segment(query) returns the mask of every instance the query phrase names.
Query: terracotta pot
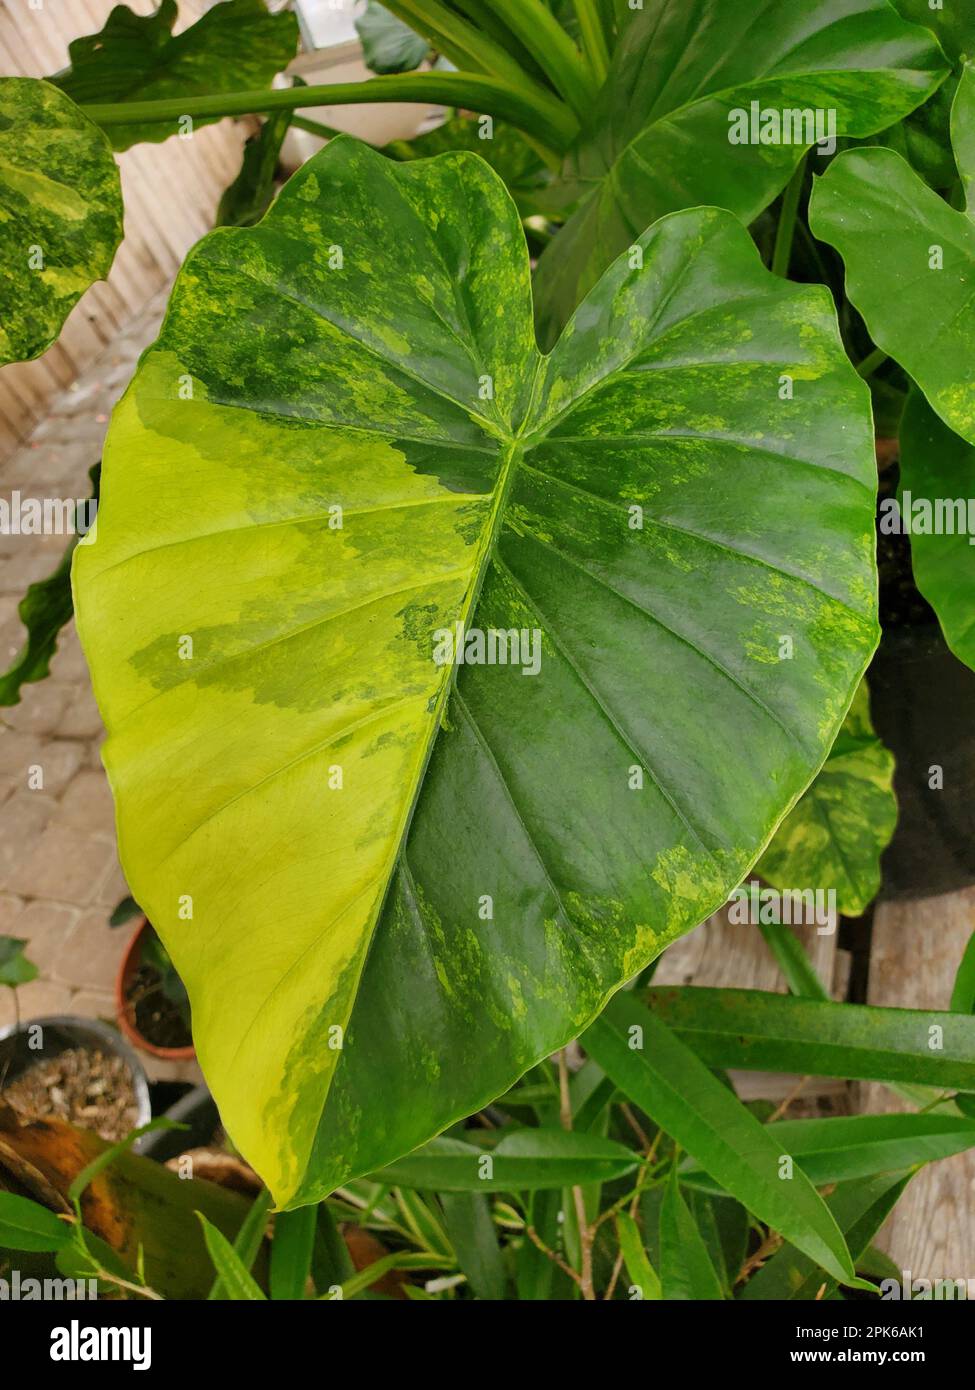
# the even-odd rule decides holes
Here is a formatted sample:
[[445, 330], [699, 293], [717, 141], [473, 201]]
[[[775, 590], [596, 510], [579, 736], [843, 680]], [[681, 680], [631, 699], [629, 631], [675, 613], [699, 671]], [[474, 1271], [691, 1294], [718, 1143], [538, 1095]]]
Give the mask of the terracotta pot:
[[140, 965], [143, 942], [150, 927], [147, 919], [143, 918], [136, 930], [122, 959], [116, 979], [115, 992], [116, 1017], [120, 1031], [137, 1047], [156, 1058], [171, 1061], [190, 1061], [195, 1059], [195, 1049], [192, 1044], [183, 1047], [173, 1048], [160, 1047], [150, 1042], [139, 1032], [135, 1022], [134, 1014], [127, 1002], [128, 993], [132, 980]]

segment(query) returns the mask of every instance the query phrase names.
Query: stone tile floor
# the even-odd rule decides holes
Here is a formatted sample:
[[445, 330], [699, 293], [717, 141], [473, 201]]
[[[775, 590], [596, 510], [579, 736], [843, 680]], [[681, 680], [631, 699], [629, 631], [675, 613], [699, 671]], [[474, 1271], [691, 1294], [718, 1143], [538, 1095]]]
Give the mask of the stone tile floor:
[[[114, 1018], [113, 982], [132, 928], [109, 929], [108, 916], [128, 890], [116, 855], [113, 804], [98, 752], [104, 733], [73, 624], [64, 630], [47, 680], [24, 687], [20, 705], [0, 709], [0, 933], [28, 939], [27, 956], [40, 968], [39, 978], [17, 990], [22, 1018], [64, 1012], [108, 1019]], [[100, 457], [110, 412], [132, 375], [139, 355], [155, 334], [166, 302], [160, 295], [146, 309], [79, 380], [56, 401], [49, 414], [15, 452], [0, 464], [0, 496], [87, 498], [89, 492], [88, 470]], [[16, 610], [28, 584], [53, 572], [66, 546], [64, 536], [0, 535], [0, 668], [6, 668], [23, 645], [24, 631]], [[195, 1069], [143, 1058], [150, 1075], [195, 1078]], [[0, 1028], [14, 1021], [13, 1001], [6, 990], [0, 991]], [[32, 790], [31, 768], [42, 768], [43, 786]]]

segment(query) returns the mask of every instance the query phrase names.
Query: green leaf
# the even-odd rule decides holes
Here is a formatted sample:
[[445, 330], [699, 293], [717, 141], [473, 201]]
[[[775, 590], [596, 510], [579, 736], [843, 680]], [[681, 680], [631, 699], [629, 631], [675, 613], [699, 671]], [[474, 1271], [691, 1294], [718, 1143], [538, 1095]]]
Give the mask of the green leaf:
[[[840, 1184], [827, 1199], [827, 1203], [845, 1237], [855, 1263], [859, 1261], [904, 1191], [913, 1173], [888, 1173]], [[814, 1300], [835, 1289], [834, 1281], [824, 1278], [822, 1270], [794, 1246], [786, 1244], [747, 1282], [740, 1296], [746, 1300]]]
[[270, 1292], [272, 1300], [299, 1300], [303, 1298], [311, 1267], [317, 1220], [317, 1206], [311, 1205], [296, 1211], [278, 1213], [275, 1218], [270, 1267]]
[[0, 935], [0, 985], [14, 987], [27, 983], [37, 978], [39, 973], [38, 968], [24, 956], [24, 949], [28, 944], [28, 940]]
[[975, 446], [958, 435], [937, 416], [919, 390], [911, 388], [900, 425], [900, 491], [897, 514], [891, 510], [893, 524], [910, 525], [910, 546], [915, 583], [936, 613], [948, 646], [960, 660], [975, 669], [975, 548], [969, 542], [975, 531], [975, 511], [969, 499], [975, 496]]
[[[876, 642], [875, 471], [868, 393], [843, 353], [828, 292], [771, 277], [733, 216], [706, 208], [664, 219], [640, 238], [644, 270], [614, 264], [549, 358], [534, 347], [527, 254], [516, 209], [488, 165], [465, 152], [399, 165], [345, 137], [305, 164], [255, 229], [219, 229], [196, 246], [179, 276], [160, 340], [144, 356], [108, 432], [97, 543], [76, 548], [74, 579], [78, 626], [109, 735], [104, 754], [116, 797], [125, 874], [190, 992], [196, 1050], [229, 1132], [284, 1206], [308, 1202], [396, 1158], [495, 1097], [587, 1025], [611, 991], [725, 900], [825, 757]], [[463, 624], [466, 655], [495, 657], [451, 666], [446, 641]], [[506, 634], [524, 630], [526, 650], [516, 662]], [[779, 660], [783, 631], [794, 637], [794, 659]], [[687, 719], [689, 699], [709, 718]], [[802, 509], [801, 529], [780, 521]]]
[[954, 61], [966, 56], [975, 57], [975, 0], [941, 0], [932, 6], [931, 0], [891, 0], [895, 7], [908, 21], [925, 26], [934, 32], [946, 54]]
[[[839, 156], [813, 190], [809, 223], [816, 236], [837, 248], [846, 264], [846, 294], [865, 320], [873, 341], [905, 369], [924, 393], [933, 409], [950, 428], [975, 444], [975, 302], [970, 291], [975, 269], [975, 203], [965, 212], [955, 210], [926, 185], [899, 155], [884, 149], [854, 149]], [[962, 76], [952, 110], [952, 135], [957, 163], [967, 190], [975, 176], [975, 69], [968, 65]], [[900, 288], [895, 296], [889, 290], [895, 282]]]
[[828, 1000], [830, 995], [811, 962], [803, 944], [796, 935], [793, 927], [780, 924], [768, 924], [759, 922], [759, 929], [772, 952], [789, 988], [790, 992], [801, 997]]
[[[840, 1232], [814, 1187], [798, 1169], [787, 1182], [779, 1175], [780, 1145], [737, 1099], [663, 1023], [626, 992], [616, 995], [581, 1041], [620, 1088], [748, 1210], [792, 1241], [842, 1281], [853, 1279], [853, 1268]], [[671, 1199], [669, 1222], [679, 1249], [683, 1218], [678, 1204]], [[665, 1297], [673, 1296], [668, 1291], [667, 1262], [661, 1253], [661, 1273]]]
[[201, 1212], [197, 1212], [202, 1228], [207, 1249], [228, 1301], [265, 1301], [266, 1297], [252, 1276], [240, 1256], [224, 1235]]
[[249, 226], [260, 220], [273, 200], [275, 175], [282, 145], [294, 113], [288, 109], [271, 114], [262, 124], [259, 132], [249, 137], [245, 145], [240, 172], [223, 193], [217, 210], [215, 225]]
[[145, 1124], [133, 1129], [121, 1140], [104, 1149], [75, 1176], [68, 1189], [68, 1197], [76, 1206], [84, 1192], [97, 1176], [110, 1166], [122, 1155], [128, 1153], [134, 1143], [144, 1135], [165, 1130], [182, 1130], [188, 1128], [187, 1125], [174, 1121], [165, 1115], [159, 1115]]
[[[50, 663], [56, 651], [60, 631], [73, 617], [73, 603], [70, 578], [73, 551], [78, 539], [73, 537], [55, 571], [43, 580], [30, 584], [18, 607], [18, 614], [27, 631], [27, 642], [10, 667], [0, 675], [0, 707], [20, 703], [22, 685], [45, 679], [49, 673]], [[99, 487], [100, 463], [88, 471], [94, 490], [88, 506], [97, 506]]]
[[140, 907], [130, 894], [120, 900], [109, 919], [109, 926], [114, 928], [125, 924], [137, 917], [144, 916]]
[[658, 1296], [671, 1300], [716, 1301], [724, 1298], [722, 1287], [701, 1234], [682, 1196], [677, 1179], [674, 1173], [666, 1186], [660, 1213], [660, 1242], [661, 1292]]
[[455, 1139], [439, 1138], [373, 1174], [373, 1179], [389, 1185], [441, 1192], [534, 1191], [612, 1180], [626, 1175], [636, 1167], [636, 1154], [619, 1143], [596, 1135], [559, 1129], [527, 1128], [506, 1134], [493, 1150], [487, 1151]]
[[457, 116], [430, 131], [408, 142], [398, 141], [395, 146], [396, 158], [420, 159], [458, 150], [467, 150], [480, 156], [499, 174], [524, 217], [539, 210], [539, 203], [550, 182], [545, 164], [523, 133], [508, 123], [495, 120], [488, 125], [482, 118]]
[[975, 931], [968, 942], [954, 982], [953, 990], [949, 1007], [954, 1012], [971, 1013], [975, 1012]]
[[363, 60], [369, 69], [378, 74], [398, 73], [415, 69], [424, 61], [430, 50], [427, 42], [375, 0], [367, 0], [365, 10], [355, 18], [355, 27], [362, 44]]
[[870, 718], [868, 689], [865, 680], [860, 686], [838, 736], [819, 775], [780, 826], [755, 869], [771, 885], [784, 890], [810, 887], [835, 892], [838, 913], [853, 917], [861, 914], [880, 890], [880, 857], [893, 835], [898, 815], [893, 786], [894, 757], [874, 733]]
[[643, 1245], [641, 1233], [634, 1219], [622, 1210], [615, 1216], [615, 1221], [619, 1242], [631, 1288], [639, 1290], [639, 1299], [656, 1301], [662, 1298], [661, 1280], [650, 1263]]
[[[956, 1154], [975, 1146], [975, 1120], [939, 1114], [893, 1114], [775, 1122], [766, 1129], [783, 1154], [791, 1155], [816, 1186], [898, 1170]], [[691, 1163], [681, 1169], [681, 1181], [720, 1195], [723, 1190], [710, 1180], [699, 1164]]]
[[475, 1297], [484, 1300], [503, 1300], [506, 1294], [507, 1282], [496, 1230], [491, 1215], [491, 1208], [486, 1196], [473, 1193], [444, 1193], [440, 1198], [447, 1232], [456, 1255], [459, 1267], [464, 1274]]
[[718, 0], [646, 0], [642, 12], [629, 18], [591, 121], [568, 157], [565, 176], [584, 195], [581, 205], [540, 261], [537, 276], [540, 339], [547, 344], [611, 259], [633, 243], [636, 233], [661, 215], [701, 203], [726, 207], [749, 223], [781, 192], [812, 139], [794, 143], [731, 143], [735, 113], [750, 114], [753, 100], [761, 111], [834, 111], [837, 136], [865, 136], [880, 131], [918, 106], [941, 84], [949, 69], [930, 32], [904, 22], [884, 0], [837, 0], [829, 5], [801, 6], [790, 0], [759, 0], [747, 5]]
[[647, 998], [654, 1012], [688, 1044], [709, 1067], [761, 1070], [921, 1084], [975, 1092], [975, 1018], [955, 1013], [886, 1008], [814, 1001], [750, 990], [658, 987], [648, 991]]
[[85, 290], [96, 280], [106, 278], [122, 235], [122, 205], [119, 174], [105, 135], [70, 100], [45, 81], [4, 76], [0, 80], [0, 184], [4, 212], [0, 225], [0, 365], [37, 357], [56, 339], [67, 316]]
[[[72, 1236], [72, 1226], [49, 1210], [30, 1199], [0, 1190], [0, 1248], [5, 1247], [9, 1250], [28, 1251], [58, 1251], [70, 1241]], [[0, 948], [4, 939], [0, 937]]]
[[[233, 1241], [233, 1249], [246, 1270], [250, 1272], [265, 1235], [271, 1202], [270, 1193], [263, 1188], [254, 1199]], [[222, 1278], [218, 1274], [207, 1296], [209, 1300], [221, 1300], [227, 1295]], [[322, 1208], [311, 1208], [318, 1211]]]
[[[80, 105], [156, 100], [266, 88], [295, 56], [298, 38], [297, 20], [292, 12], [269, 14], [263, 0], [230, 0], [212, 5], [197, 22], [176, 35], [171, 32], [177, 16], [177, 0], [162, 0], [157, 11], [141, 17], [122, 4], [114, 7], [101, 31], [75, 39], [68, 46], [70, 67], [49, 79]], [[139, 142], [161, 142], [181, 129], [175, 121], [111, 126], [108, 133], [115, 150], [124, 150]], [[212, 122], [220, 117], [196, 118], [196, 128]]]

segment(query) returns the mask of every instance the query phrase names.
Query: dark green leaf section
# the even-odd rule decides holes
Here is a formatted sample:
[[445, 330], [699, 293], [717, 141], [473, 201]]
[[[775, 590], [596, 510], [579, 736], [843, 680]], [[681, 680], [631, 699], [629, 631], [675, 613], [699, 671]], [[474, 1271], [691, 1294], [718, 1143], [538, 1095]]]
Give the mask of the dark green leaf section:
[[[208, 9], [197, 22], [174, 36], [172, 31], [177, 15], [177, 0], [163, 0], [155, 12], [141, 17], [123, 5], [116, 5], [100, 32], [75, 39], [69, 46], [70, 68], [50, 79], [78, 104], [107, 104], [268, 88], [274, 76], [294, 58], [298, 39], [297, 21], [291, 12], [269, 13], [263, 0], [224, 0]], [[175, 121], [110, 127], [110, 137], [115, 150], [123, 150], [138, 142], [161, 142], [180, 129]], [[195, 125], [207, 124], [216, 117], [196, 120]]]
[[871, 726], [867, 685], [862, 682], [840, 732], [820, 773], [780, 827], [755, 869], [769, 883], [781, 889], [834, 891], [838, 913], [849, 916], [861, 915], [880, 889], [880, 856], [891, 839], [898, 815], [893, 786], [894, 758], [877, 737]]
[[0, 364], [35, 358], [55, 340], [67, 315], [89, 285], [107, 275], [122, 235], [122, 206], [119, 175], [106, 135], [49, 82], [12, 77], [0, 81]]
[[396, 142], [395, 153], [397, 158], [420, 159], [456, 150], [467, 150], [480, 156], [498, 173], [523, 215], [529, 215], [536, 211], [550, 180], [543, 162], [523, 133], [509, 124], [488, 118], [456, 116], [431, 131], [408, 142]]
[[223, 193], [216, 214], [215, 225], [250, 226], [260, 220], [272, 202], [274, 194], [274, 179], [282, 144], [291, 124], [293, 112], [286, 110], [274, 113], [262, 123], [260, 131], [248, 138], [244, 149], [240, 172]]
[[[49, 674], [50, 663], [56, 651], [60, 632], [73, 616], [73, 598], [71, 588], [71, 574], [72, 558], [77, 539], [73, 537], [55, 571], [45, 579], [32, 583], [18, 606], [18, 614], [28, 634], [26, 643], [9, 668], [0, 675], [0, 707], [19, 704], [23, 685], [42, 680]], [[93, 485], [91, 502], [97, 505], [99, 484], [100, 464], [89, 470]], [[76, 525], [80, 524], [82, 518], [76, 517]]]
[[8, 1251], [53, 1252], [60, 1251], [71, 1238], [72, 1232], [71, 1224], [58, 1218], [53, 1212], [26, 1197], [0, 1190], [0, 1248]]
[[[782, 1149], [729, 1089], [656, 1017], [627, 992], [618, 993], [583, 1038], [583, 1045], [620, 1088], [752, 1213], [787, 1237], [840, 1279], [853, 1278], [853, 1268], [840, 1232], [814, 1187], [799, 1169], [785, 1180], [780, 1169]], [[678, 1245], [687, 1227], [679, 1206], [671, 1202], [670, 1224]], [[661, 1276], [667, 1298], [667, 1266], [661, 1254]]]
[[756, 0], [746, 5], [720, 0], [646, 0], [641, 11], [630, 18], [591, 121], [567, 159], [566, 177], [576, 184], [583, 201], [554, 244], [540, 259], [536, 292], [540, 339], [550, 345], [566, 318], [611, 259], [633, 242], [644, 227], [667, 212], [700, 204], [719, 204], [749, 222], [781, 192], [811, 138], [769, 143], [730, 143], [731, 119], [757, 102], [761, 111], [834, 111], [837, 136], [865, 136], [880, 131], [921, 104], [945, 79], [949, 66], [930, 32], [904, 22], [884, 0], [834, 0], [829, 5], [801, 6], [790, 0]]
[[[931, 408], [919, 390], [913, 388], [909, 396], [900, 425], [900, 502], [902, 520], [910, 516], [912, 566], [917, 587], [935, 610], [948, 645], [958, 658], [975, 670], [975, 547], [970, 542], [975, 530], [975, 470], [975, 445], [954, 432]], [[916, 511], [917, 499], [922, 503], [922, 511]], [[906, 494], [910, 494], [911, 504], [908, 508]]]
[[955, 1013], [884, 1008], [819, 1002], [757, 991], [659, 987], [647, 992], [653, 1011], [711, 1067], [760, 1069], [871, 1080], [914, 1083], [970, 1091], [975, 1090], [975, 1017]]
[[413, 70], [419, 66], [430, 51], [427, 42], [375, 0], [367, 0], [365, 10], [355, 18], [355, 26], [362, 44], [363, 60], [369, 69], [378, 74], [398, 73]]

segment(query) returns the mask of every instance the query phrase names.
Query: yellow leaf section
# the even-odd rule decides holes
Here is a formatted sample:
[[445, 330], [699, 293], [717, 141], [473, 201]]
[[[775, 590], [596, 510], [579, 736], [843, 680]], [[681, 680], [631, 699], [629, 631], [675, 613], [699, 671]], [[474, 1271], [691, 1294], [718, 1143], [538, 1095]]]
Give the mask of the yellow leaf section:
[[[132, 891], [160, 932], [189, 991], [199, 1061], [218, 1094], [227, 1131], [264, 1177], [279, 1205], [292, 1196], [307, 1162], [371, 934], [440, 718], [452, 668], [432, 661], [434, 631], [466, 616], [474, 599], [504, 490], [505, 456], [496, 444], [498, 484], [483, 495], [455, 492], [410, 464], [395, 438], [213, 403], [169, 351], [150, 351], [114, 417], [104, 459], [109, 480], [93, 539], [77, 547], [74, 572], [79, 629], [96, 681], [96, 694], [110, 734], [103, 754], [116, 799], [121, 859]], [[155, 595], [153, 603], [131, 604], [128, 592]]]

